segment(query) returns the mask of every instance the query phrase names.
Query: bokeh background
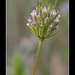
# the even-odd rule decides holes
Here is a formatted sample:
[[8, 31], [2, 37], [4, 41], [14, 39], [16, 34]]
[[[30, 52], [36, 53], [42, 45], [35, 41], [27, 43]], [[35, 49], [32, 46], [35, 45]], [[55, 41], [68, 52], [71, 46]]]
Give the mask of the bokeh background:
[[[26, 25], [26, 21], [24, 17], [25, 15], [28, 19], [29, 14], [32, 10], [34, 6], [37, 6], [37, 0], [7, 0], [7, 40], [6, 38], [7, 42], [7, 57], [6, 55], [7, 60], [6, 63], [7, 67], [6, 67], [7, 69], [6, 74], [8, 75], [30, 75], [30, 74], [32, 67], [36, 52], [38, 47], [39, 39], [32, 34], [28, 29]], [[45, 40], [43, 44], [40, 56], [37, 67], [35, 75], [68, 75], [68, 73], [69, 69], [68, 71], [69, 65], [68, 67], [69, 59], [69, 1], [67, 0], [57, 0], [57, 7], [60, 11], [61, 13], [61, 17], [62, 15], [60, 25], [58, 29], [59, 29], [59, 31], [56, 35], [51, 38]], [[54, 2], [56, 0], [50, 0]], [[23, 74], [22, 73], [23, 71]]]

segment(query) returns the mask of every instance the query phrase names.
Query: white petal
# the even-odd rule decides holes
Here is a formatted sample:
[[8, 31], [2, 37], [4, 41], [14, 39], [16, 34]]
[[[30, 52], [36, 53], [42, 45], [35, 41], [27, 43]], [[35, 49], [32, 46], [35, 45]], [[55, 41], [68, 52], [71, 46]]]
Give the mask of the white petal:
[[28, 28], [30, 26], [28, 22], [27, 24]]

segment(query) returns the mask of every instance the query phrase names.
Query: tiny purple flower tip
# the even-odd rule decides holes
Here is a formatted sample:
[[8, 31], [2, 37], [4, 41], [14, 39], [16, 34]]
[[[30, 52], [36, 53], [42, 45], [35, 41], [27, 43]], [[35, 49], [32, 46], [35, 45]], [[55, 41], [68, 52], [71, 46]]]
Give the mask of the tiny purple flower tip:
[[32, 21], [30, 17], [29, 16], [28, 22], [31, 23], [32, 23]]
[[54, 26], [51, 24], [50, 27], [51, 28]]
[[48, 29], [49, 30], [53, 27], [53, 23], [52, 22]]
[[46, 17], [45, 21], [46, 23], [49, 19], [50, 18]]
[[57, 17], [54, 21], [54, 23], [59, 23], [60, 22], [58, 18]]
[[62, 16], [60, 15], [59, 15], [55, 18], [58, 19]]
[[36, 16], [37, 14], [36, 10], [33, 10], [31, 14], [32, 17]]
[[53, 23], [52, 22], [48, 29], [49, 30], [53, 27]]
[[47, 13], [47, 8], [45, 6], [42, 10], [42, 13], [45, 14]]
[[59, 12], [58, 10], [57, 13]]
[[32, 24], [35, 28], [36, 24], [34, 20], [34, 17], [33, 20]]
[[32, 24], [35, 28], [36, 24], [34, 21]]
[[41, 30], [43, 27], [43, 25], [40, 25]]
[[55, 17], [56, 13], [56, 10], [53, 9], [50, 13], [50, 16]]
[[43, 28], [42, 21], [41, 22], [40, 28], [42, 29]]

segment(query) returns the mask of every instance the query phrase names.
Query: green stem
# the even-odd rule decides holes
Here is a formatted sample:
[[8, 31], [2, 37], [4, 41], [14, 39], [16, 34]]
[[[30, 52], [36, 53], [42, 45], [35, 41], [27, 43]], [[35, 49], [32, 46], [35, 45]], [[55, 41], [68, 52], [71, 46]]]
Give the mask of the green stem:
[[31, 75], [34, 75], [35, 73], [35, 72], [37, 65], [39, 57], [41, 50], [41, 49], [44, 39], [39, 39], [39, 45], [37, 51], [35, 58], [32, 69]]

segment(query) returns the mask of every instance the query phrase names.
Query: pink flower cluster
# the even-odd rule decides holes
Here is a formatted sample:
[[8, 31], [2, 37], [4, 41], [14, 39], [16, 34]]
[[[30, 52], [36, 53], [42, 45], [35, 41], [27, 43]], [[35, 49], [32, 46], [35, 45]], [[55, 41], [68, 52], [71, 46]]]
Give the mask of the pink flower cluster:
[[[35, 31], [39, 33], [40, 28], [42, 30], [42, 34], [43, 32], [44, 28], [48, 25], [48, 27], [46, 31], [47, 32], [51, 31], [51, 30], [55, 25], [55, 29], [57, 29], [59, 25], [60, 20], [59, 20], [61, 16], [59, 11], [57, 11], [54, 9], [50, 9], [49, 5], [48, 7], [44, 6], [46, 7], [39, 6], [41, 7], [35, 7], [37, 8], [33, 10], [30, 14], [30, 16], [28, 20], [27, 26], [33, 30], [35, 29]], [[36, 30], [38, 26], [38, 31], [36, 31]], [[42, 36], [43, 36], [44, 35], [42, 35]]]

